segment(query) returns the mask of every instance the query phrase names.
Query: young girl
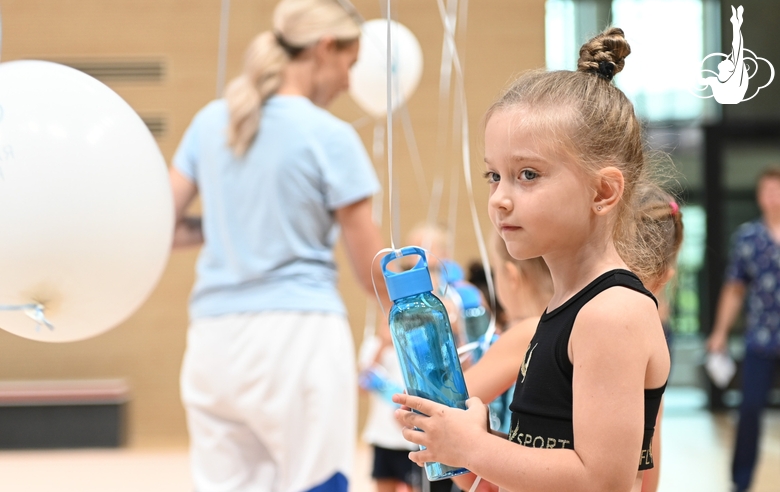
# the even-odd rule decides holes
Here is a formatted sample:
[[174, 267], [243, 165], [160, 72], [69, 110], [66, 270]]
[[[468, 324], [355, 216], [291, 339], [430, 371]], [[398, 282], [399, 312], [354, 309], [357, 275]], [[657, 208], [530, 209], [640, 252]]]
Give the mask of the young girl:
[[[552, 275], [554, 292], [521, 365], [512, 406], [512, 428], [508, 441], [486, 432], [487, 410], [478, 398], [469, 399], [466, 411], [454, 409], [417, 397], [396, 394], [395, 401], [420, 413], [401, 409], [396, 412], [407, 439], [426, 448], [410, 455], [415, 462], [435, 461], [466, 468], [505, 489], [529, 491], [640, 491], [643, 471], [654, 465], [650, 443], [669, 368], [669, 356], [654, 297], [628, 268], [618, 252], [644, 249], [634, 233], [635, 189], [645, 178], [645, 160], [639, 122], [627, 97], [610, 83], [613, 76], [622, 69], [630, 51], [621, 29], [612, 28], [582, 46], [577, 72], [533, 72], [519, 78], [487, 113], [485, 135], [485, 159], [490, 187], [489, 214], [513, 258], [543, 257]], [[642, 274], [644, 266], [632, 265]]]
[[[663, 300], [666, 284], [676, 273], [676, 261], [683, 237], [682, 214], [674, 198], [658, 186], [646, 185], [639, 188], [636, 193], [638, 205], [636, 221], [636, 233], [639, 241], [661, 253], [653, 256], [657, 263], [644, 267], [647, 277], [641, 280], [660, 302], [659, 312], [662, 320], [668, 317], [668, 307], [665, 314]], [[470, 395], [479, 398], [485, 402], [490, 402], [515, 383], [518, 369], [523, 362], [526, 350], [539, 322], [539, 316], [531, 316], [519, 321], [492, 346], [481, 360], [464, 373]], [[547, 285], [550, 281], [549, 272], [540, 259], [528, 260], [512, 260], [502, 240], [499, 236], [494, 242], [496, 293], [516, 320], [518, 311], [533, 312], [535, 304], [534, 299], [538, 302], [547, 294]], [[654, 466], [644, 474], [642, 492], [655, 492], [658, 488], [660, 472], [660, 433], [661, 409], [658, 416], [652, 443]], [[474, 480], [474, 475], [465, 475], [454, 480], [464, 490], [469, 490]], [[492, 490], [484, 481], [479, 490]], [[630, 266], [635, 260], [627, 255], [627, 262]], [[543, 306], [537, 310], [540, 314], [544, 310]], [[524, 276], [517, 274], [526, 269]]]
[[[644, 283], [659, 300], [661, 320], [666, 320], [669, 316], [668, 304], [665, 300], [664, 290], [667, 282], [673, 278], [676, 272], [676, 262], [683, 238], [683, 227], [681, 210], [673, 197], [658, 187], [646, 186], [638, 191], [639, 206], [638, 223], [638, 237], [657, 252], [656, 258], [659, 260], [651, 275]], [[657, 415], [656, 428], [652, 442], [652, 449], [655, 466], [646, 472], [643, 479], [642, 492], [657, 492], [660, 475], [660, 456], [661, 444], [660, 425], [663, 405]]]

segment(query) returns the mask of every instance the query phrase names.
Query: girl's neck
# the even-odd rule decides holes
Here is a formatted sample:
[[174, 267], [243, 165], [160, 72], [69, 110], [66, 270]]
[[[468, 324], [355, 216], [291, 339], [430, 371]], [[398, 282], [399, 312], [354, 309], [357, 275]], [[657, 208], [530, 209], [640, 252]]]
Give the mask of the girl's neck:
[[541, 295], [533, 289], [526, 292], [518, 292], [514, 302], [508, 303], [504, 307], [508, 321], [510, 325], [531, 317], [536, 317], [541, 316], [547, 306], [550, 297]]
[[626, 265], [616, 250], [613, 242], [609, 240], [606, 244], [590, 243], [585, 244], [574, 251], [568, 251], [557, 254], [552, 253], [543, 257], [550, 270], [554, 288], [554, 293], [548, 307], [548, 311], [554, 310], [600, 275], [608, 271], [620, 268], [627, 269]]

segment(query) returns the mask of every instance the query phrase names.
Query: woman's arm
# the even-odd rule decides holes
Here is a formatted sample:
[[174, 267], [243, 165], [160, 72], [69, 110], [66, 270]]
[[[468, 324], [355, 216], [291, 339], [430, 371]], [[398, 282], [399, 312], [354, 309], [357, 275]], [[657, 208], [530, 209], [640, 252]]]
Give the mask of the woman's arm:
[[183, 175], [172, 165], [169, 172], [170, 185], [173, 193], [175, 212], [175, 221], [173, 241], [173, 248], [196, 246], [203, 244], [203, 235], [201, 217], [185, 216], [186, 211], [198, 193], [197, 186]]
[[515, 383], [528, 346], [538, 324], [539, 318], [534, 317], [522, 321], [500, 336], [498, 340], [489, 348], [478, 362], [463, 373], [470, 396], [477, 397], [486, 402], [490, 402], [505, 392]]
[[341, 227], [346, 251], [352, 265], [353, 270], [361, 286], [373, 299], [374, 295], [374, 282], [376, 282], [377, 291], [385, 308], [385, 313], [390, 307], [390, 303], [382, 276], [380, 262], [373, 262], [375, 256], [383, 247], [383, 243], [379, 229], [373, 221], [371, 199], [367, 198], [336, 210], [335, 215], [337, 221]]
[[477, 398], [471, 398], [466, 411], [451, 408], [409, 395], [397, 395], [394, 400], [425, 415], [398, 409], [397, 418], [405, 427], [404, 436], [414, 443], [426, 446], [425, 450], [411, 453], [410, 458], [417, 462], [438, 461], [452, 466], [463, 467], [510, 491], [539, 492], [583, 492], [630, 491], [636, 480], [644, 428], [644, 390], [650, 350], [648, 332], [661, 329], [654, 302], [638, 293], [615, 288], [600, 294], [580, 311], [571, 336], [572, 359], [574, 367], [573, 392], [573, 417], [575, 450], [525, 447], [489, 434], [485, 427], [485, 408]]

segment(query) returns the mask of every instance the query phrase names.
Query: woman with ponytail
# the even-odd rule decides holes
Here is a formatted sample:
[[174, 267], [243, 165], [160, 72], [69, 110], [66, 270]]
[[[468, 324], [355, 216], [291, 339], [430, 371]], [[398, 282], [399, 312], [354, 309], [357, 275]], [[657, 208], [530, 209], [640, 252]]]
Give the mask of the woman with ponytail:
[[[349, 68], [356, 61], [362, 20], [348, 0], [282, 0], [275, 9], [272, 31], [261, 33], [247, 48], [244, 71], [228, 85], [224, 98], [210, 103], [196, 115], [176, 152], [170, 174], [177, 216], [173, 247], [202, 245], [197, 267], [197, 277], [190, 301], [190, 325], [181, 378], [181, 389], [190, 435], [194, 486], [199, 492], [222, 491], [334, 492], [347, 490], [356, 438], [357, 417], [354, 345], [343, 304], [338, 293], [333, 250], [340, 230], [357, 279], [366, 291], [372, 293], [372, 258], [382, 246], [380, 233], [372, 221], [370, 198], [380, 189], [370, 161], [355, 130], [323, 109], [349, 85]], [[202, 203], [202, 218], [186, 216], [186, 210], [198, 194]]]

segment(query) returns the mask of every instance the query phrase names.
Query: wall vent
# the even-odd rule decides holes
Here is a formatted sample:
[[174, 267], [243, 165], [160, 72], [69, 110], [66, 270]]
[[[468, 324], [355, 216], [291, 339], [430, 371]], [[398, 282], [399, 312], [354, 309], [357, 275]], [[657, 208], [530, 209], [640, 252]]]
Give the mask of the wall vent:
[[86, 73], [91, 76], [106, 83], [129, 82], [162, 82], [165, 76], [166, 69], [164, 61], [158, 60], [121, 60], [114, 59], [110, 60], [51, 60]]
[[150, 131], [153, 136], [158, 139], [166, 135], [167, 131], [167, 120], [164, 116], [154, 115], [140, 115], [141, 119]]

